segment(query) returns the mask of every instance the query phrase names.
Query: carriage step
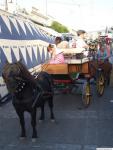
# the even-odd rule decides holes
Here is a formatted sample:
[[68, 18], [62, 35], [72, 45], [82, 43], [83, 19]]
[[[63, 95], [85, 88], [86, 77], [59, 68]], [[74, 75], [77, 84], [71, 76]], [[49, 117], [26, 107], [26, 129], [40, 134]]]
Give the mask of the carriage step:
[[[83, 84], [88, 81], [85, 79], [79, 79], [75, 81], [75, 84]], [[95, 80], [93, 78], [91, 79], [90, 80], [90, 84], [95, 84]]]

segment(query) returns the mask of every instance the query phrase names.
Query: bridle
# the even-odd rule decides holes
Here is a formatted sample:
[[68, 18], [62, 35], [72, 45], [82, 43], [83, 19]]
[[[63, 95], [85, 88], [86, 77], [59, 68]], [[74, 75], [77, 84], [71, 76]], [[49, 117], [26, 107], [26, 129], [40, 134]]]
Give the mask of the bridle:
[[17, 83], [14, 93], [17, 93], [15, 94], [20, 93], [24, 90], [24, 89], [26, 85], [26, 82], [28, 81], [21, 79], [23, 78], [17, 77], [15, 77], [15, 79]]
[[14, 89], [9, 88], [10, 91], [11, 90], [12, 93], [17, 93], [15, 94], [22, 92], [26, 85], [27, 81], [24, 79], [23, 78], [21, 74], [22, 74], [20, 66], [18, 63], [15, 63], [16, 66], [17, 64], [18, 69], [18, 73], [16, 74], [11, 74], [7, 77], [5, 74], [5, 68], [7, 70], [9, 66], [7, 64], [4, 68], [4, 72], [2, 74], [4, 80], [7, 86], [8, 84], [8, 87], [10, 87], [10, 81], [9, 83], [10, 79], [9, 80], [10, 77], [13, 78], [14, 83], [15, 81], [15, 85]]

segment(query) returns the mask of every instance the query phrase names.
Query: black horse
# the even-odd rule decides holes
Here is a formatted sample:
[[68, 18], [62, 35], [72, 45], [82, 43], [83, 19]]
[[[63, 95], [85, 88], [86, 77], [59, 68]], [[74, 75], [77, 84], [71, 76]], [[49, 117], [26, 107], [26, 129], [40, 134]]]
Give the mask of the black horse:
[[45, 72], [41, 72], [37, 75], [33, 76], [21, 62], [19, 61], [20, 62], [12, 63], [6, 63], [4, 67], [3, 66], [2, 76], [6, 84], [8, 90], [12, 95], [12, 102], [15, 109], [19, 117], [21, 126], [21, 138], [27, 137], [26, 136], [25, 124], [24, 117], [24, 112], [26, 111], [30, 113], [31, 117], [31, 123], [33, 130], [32, 138], [37, 138], [36, 121], [36, 113], [37, 107], [40, 107], [41, 109], [41, 113], [40, 120], [44, 120], [45, 117], [44, 112], [44, 105], [46, 101], [48, 102], [50, 109], [50, 114], [51, 120], [54, 120], [53, 107], [53, 82], [52, 78], [49, 74]]

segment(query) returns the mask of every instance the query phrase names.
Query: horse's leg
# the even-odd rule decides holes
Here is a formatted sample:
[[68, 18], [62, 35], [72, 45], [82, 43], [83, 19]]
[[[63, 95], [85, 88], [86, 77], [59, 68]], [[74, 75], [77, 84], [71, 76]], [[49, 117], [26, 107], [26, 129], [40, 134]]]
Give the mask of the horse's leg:
[[45, 118], [44, 106], [44, 102], [40, 107], [41, 111], [41, 115], [40, 116], [39, 121], [43, 121]]
[[110, 70], [108, 71], [106, 77], [107, 75], [106, 79], [107, 77], [107, 84], [109, 87], [110, 83], [111, 70]]
[[55, 119], [53, 111], [53, 97], [51, 97], [48, 99], [48, 103], [50, 110], [50, 117], [53, 122]]
[[110, 85], [110, 80], [111, 74], [112, 66], [109, 62], [109, 71], [107, 72], [108, 78], [107, 76], [108, 82], [107, 80], [107, 85]]
[[26, 137], [25, 123], [24, 116], [24, 112], [22, 111], [16, 110], [17, 113], [19, 117], [21, 128], [21, 133], [20, 137], [22, 138]]
[[31, 113], [31, 123], [33, 130], [32, 138], [34, 139], [37, 138], [37, 134], [36, 125], [36, 108], [33, 108], [32, 112]]

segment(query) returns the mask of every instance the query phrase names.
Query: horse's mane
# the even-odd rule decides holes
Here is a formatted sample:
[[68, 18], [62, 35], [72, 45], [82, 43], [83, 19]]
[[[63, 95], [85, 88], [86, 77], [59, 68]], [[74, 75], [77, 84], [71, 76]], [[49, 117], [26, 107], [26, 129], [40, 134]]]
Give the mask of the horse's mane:
[[15, 67], [18, 66], [18, 69], [19, 67], [21, 73], [20, 76], [20, 78], [21, 76], [23, 80], [25, 80], [31, 84], [31, 85], [36, 86], [36, 83], [35, 79], [31, 73], [30, 73], [25, 65], [19, 61], [15, 63], [9, 63], [7, 62], [4, 66], [2, 71], [2, 75], [5, 81], [5, 78], [7, 81], [5, 74], [7, 74], [7, 71], [11, 69], [10, 68], [11, 65], [15, 65]]
[[16, 63], [19, 67], [21, 71], [21, 75], [22, 77], [33, 85], [36, 86], [36, 81], [32, 74], [28, 71], [27, 67], [19, 61], [20, 62], [16, 62]]

